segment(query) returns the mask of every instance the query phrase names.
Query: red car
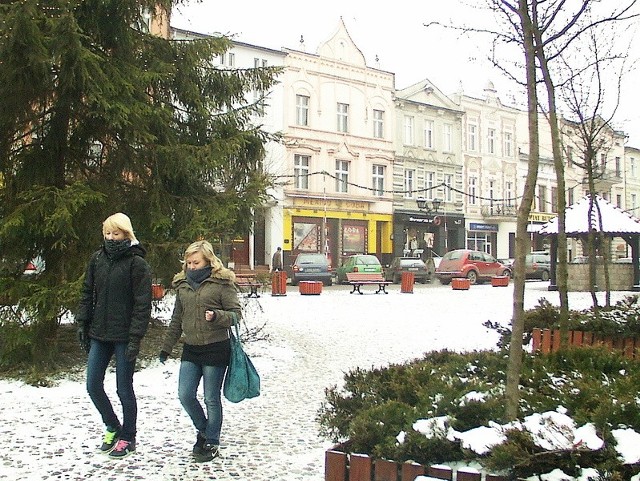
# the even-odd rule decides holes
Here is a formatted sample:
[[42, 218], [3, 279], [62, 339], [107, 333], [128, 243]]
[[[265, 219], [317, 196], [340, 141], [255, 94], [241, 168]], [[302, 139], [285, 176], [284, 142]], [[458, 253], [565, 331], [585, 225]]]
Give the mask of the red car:
[[484, 281], [488, 281], [494, 276], [506, 276], [511, 277], [511, 272], [510, 268], [501, 263], [492, 256], [486, 253], [479, 251], [463, 249], [451, 251], [445, 254], [436, 270], [435, 274], [443, 285], [449, 284], [452, 278], [468, 278], [471, 284], [475, 284]]

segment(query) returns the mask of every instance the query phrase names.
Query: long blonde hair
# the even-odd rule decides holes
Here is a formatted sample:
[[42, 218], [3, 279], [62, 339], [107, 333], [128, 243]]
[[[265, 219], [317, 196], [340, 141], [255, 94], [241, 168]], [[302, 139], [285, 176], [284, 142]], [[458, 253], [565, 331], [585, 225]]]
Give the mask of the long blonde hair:
[[194, 242], [188, 246], [185, 252], [182, 264], [182, 270], [186, 275], [187, 267], [187, 259], [193, 254], [197, 252], [201, 252], [212, 268], [212, 276], [233, 281], [235, 280], [235, 274], [230, 270], [224, 267], [223, 263], [215, 254], [211, 243], [205, 240], [202, 240]]
[[130, 218], [125, 214], [120, 212], [112, 215], [105, 219], [103, 223], [103, 235], [109, 230], [113, 230], [115, 229], [123, 231], [128, 239], [132, 241], [132, 243], [139, 243], [135, 236]]

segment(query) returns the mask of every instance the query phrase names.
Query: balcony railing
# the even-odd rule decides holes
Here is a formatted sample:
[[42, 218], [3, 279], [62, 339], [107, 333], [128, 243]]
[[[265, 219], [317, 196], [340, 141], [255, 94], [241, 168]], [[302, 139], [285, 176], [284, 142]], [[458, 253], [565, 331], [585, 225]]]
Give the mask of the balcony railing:
[[481, 208], [481, 214], [485, 217], [515, 217], [517, 214], [517, 209], [515, 205], [509, 205], [497, 203], [494, 203], [489, 205], [483, 205]]

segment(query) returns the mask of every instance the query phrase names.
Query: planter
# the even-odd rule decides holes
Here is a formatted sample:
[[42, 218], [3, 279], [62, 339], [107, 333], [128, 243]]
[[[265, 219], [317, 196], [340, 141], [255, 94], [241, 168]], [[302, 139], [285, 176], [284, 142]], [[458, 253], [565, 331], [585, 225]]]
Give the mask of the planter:
[[[612, 350], [618, 350], [622, 352], [624, 356], [630, 359], [640, 359], [640, 338], [634, 337], [623, 337], [601, 336], [596, 333], [587, 331], [567, 331], [568, 345], [574, 347], [587, 347], [592, 346], [605, 347]], [[561, 343], [561, 331], [557, 330], [534, 328], [532, 332], [532, 348], [533, 352], [539, 351], [544, 354], [559, 351]]]
[[493, 276], [491, 279], [491, 283], [493, 287], [505, 287], [509, 285], [509, 280], [510, 280], [509, 276]]
[[320, 295], [322, 291], [323, 283], [318, 281], [299, 281], [299, 291], [301, 295]]
[[325, 481], [413, 481], [419, 476], [427, 476], [431, 478], [451, 481], [456, 476], [457, 481], [479, 481], [483, 479], [487, 481], [506, 481], [507, 477], [489, 474], [484, 477], [477, 470], [460, 468], [456, 471], [444, 465], [425, 466], [411, 462], [400, 463], [382, 459], [375, 459], [363, 454], [349, 454], [335, 450], [328, 450], [325, 454]]
[[164, 287], [160, 284], [152, 284], [152, 299], [155, 300], [162, 300], [165, 294], [165, 290]]
[[451, 282], [452, 289], [457, 290], [468, 290], [470, 287], [470, 280], [466, 278], [453, 278]]

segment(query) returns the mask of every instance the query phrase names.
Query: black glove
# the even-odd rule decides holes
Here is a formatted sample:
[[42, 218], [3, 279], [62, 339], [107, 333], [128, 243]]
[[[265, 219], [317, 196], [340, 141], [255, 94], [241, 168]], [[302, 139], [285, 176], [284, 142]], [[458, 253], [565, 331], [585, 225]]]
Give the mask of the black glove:
[[139, 352], [140, 348], [140, 339], [131, 337], [129, 341], [126, 352], [126, 356], [127, 360], [131, 361], [135, 360]]
[[88, 353], [90, 348], [90, 338], [88, 337], [88, 333], [86, 329], [83, 327], [79, 327], [77, 331], [77, 337], [80, 345], [83, 350]]
[[160, 351], [159, 356], [159, 361], [163, 364], [165, 363], [169, 356], [169, 353], [165, 351]]

